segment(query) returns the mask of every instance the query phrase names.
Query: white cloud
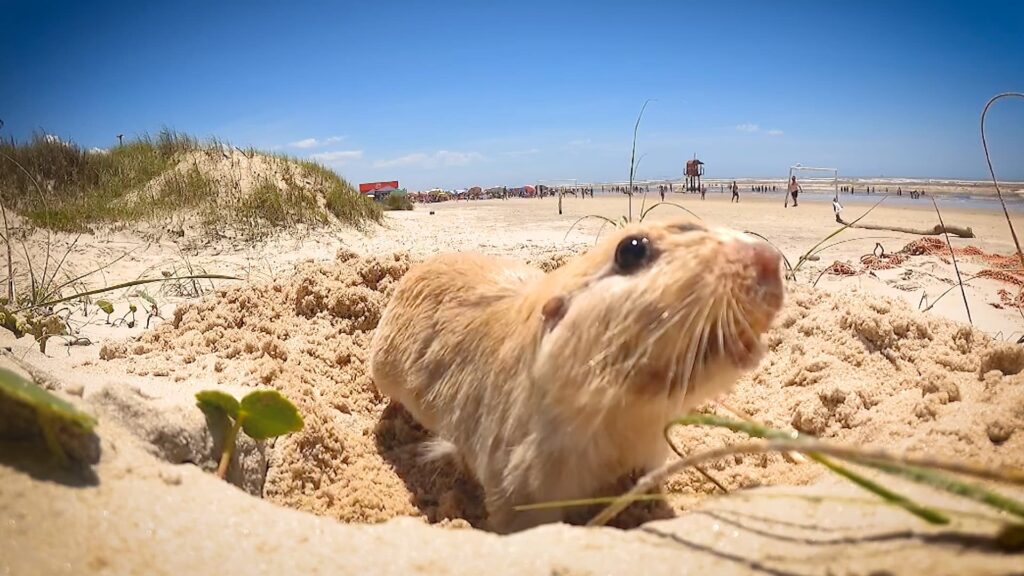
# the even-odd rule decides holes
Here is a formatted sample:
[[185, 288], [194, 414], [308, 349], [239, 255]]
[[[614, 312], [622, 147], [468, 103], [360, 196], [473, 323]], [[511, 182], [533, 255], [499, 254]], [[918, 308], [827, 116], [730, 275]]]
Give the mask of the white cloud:
[[432, 154], [420, 153], [415, 153], [388, 160], [379, 160], [372, 165], [376, 168], [387, 168], [403, 166], [414, 166], [427, 169], [442, 167], [464, 166], [484, 159], [482, 155], [476, 152], [460, 152], [441, 150]]
[[752, 133], [757, 132], [761, 129], [757, 124], [749, 123], [743, 123], [736, 126], [736, 130], [743, 132]]
[[342, 141], [345, 138], [341, 136], [332, 136], [320, 141], [316, 138], [306, 138], [287, 144], [291, 147], [302, 149], [309, 149], [324, 146]]
[[346, 150], [342, 151], [330, 151], [311, 154], [309, 158], [327, 164], [342, 164], [350, 160], [359, 159], [363, 157], [363, 150]]
[[580, 147], [592, 145], [592, 141], [589, 137], [584, 139], [578, 139], [570, 141], [568, 144], [571, 147]]
[[784, 134], [783, 130], [777, 129], [771, 129], [767, 131], [767, 134], [773, 136], [780, 136]]
[[43, 134], [43, 140], [48, 143], [60, 144], [65, 146], [69, 146], [71, 142], [65, 141], [56, 135], [50, 134]]
[[93, 147], [88, 150], [89, 153], [96, 154], [106, 154], [110, 151], [107, 149], [95, 147]]
[[537, 148], [529, 148], [531, 149], [509, 151], [504, 153], [506, 156], [517, 157], [530, 155], [537, 154], [541, 152], [541, 150]]

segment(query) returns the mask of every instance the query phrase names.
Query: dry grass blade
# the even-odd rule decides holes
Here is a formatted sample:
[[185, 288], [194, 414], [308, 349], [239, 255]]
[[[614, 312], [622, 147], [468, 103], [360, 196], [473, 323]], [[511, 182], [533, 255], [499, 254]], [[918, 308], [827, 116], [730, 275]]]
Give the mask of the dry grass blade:
[[[575, 499], [552, 501], [514, 506], [514, 511], [523, 511], [547, 509], [589, 506], [600, 504], [611, 504], [623, 496], [608, 496], [602, 497]], [[661, 494], [644, 494], [631, 498], [631, 501], [640, 501], [665, 500], [665, 496]]]
[[[925, 312], [930, 310], [947, 294], [958, 287], [958, 285], [953, 285], [945, 290], [920, 311]], [[981, 273], [970, 276], [963, 280], [964, 285], [977, 278], [986, 276], [984, 271]], [[1001, 271], [1010, 272], [1015, 272], [1020, 273], [1024, 272], [1024, 268], [1013, 268], [1009, 269], [1000, 269]], [[926, 295], [922, 295], [922, 302], [924, 302]], [[921, 304], [919, 302], [919, 310]]]
[[23, 307], [12, 311], [12, 313], [22, 312], [26, 310], [38, 307], [46, 307], [83, 297], [104, 293], [134, 286], [160, 282], [188, 280], [193, 279], [201, 279], [242, 280], [233, 276], [214, 274], [204, 274], [189, 276], [166, 277], [137, 280], [78, 293], [73, 294], [69, 296], [43, 302], [30, 306]]
[[628, 201], [628, 221], [632, 223], [632, 204], [633, 186], [635, 171], [637, 165], [635, 153], [638, 128], [647, 105], [652, 101], [648, 98], [643, 105], [638, 115], [634, 128], [630, 166], [629, 187], [627, 191]]
[[879, 240], [884, 239], [888, 240], [890, 239], [895, 240], [899, 239], [897, 237], [877, 236], [873, 237], [869, 236], [867, 237], [853, 238], [837, 241], [822, 247], [816, 253], [820, 253], [828, 249], [836, 246], [841, 244], [865, 240]]
[[885, 200], [889, 196], [883, 196], [880, 200], [873, 205], [866, 211], [851, 222], [842, 224], [844, 225], [828, 235], [812, 247], [803, 255], [799, 259], [793, 270], [794, 275], [800, 268], [804, 262], [808, 261], [810, 257], [820, 251], [819, 249], [823, 244], [852, 226], [867, 216]]
[[[739, 421], [714, 415], [697, 414], [679, 418], [668, 424], [667, 429], [677, 425], [703, 425], [721, 427], [760, 438], [781, 439], [789, 440], [795, 438], [816, 450], [852, 460], [877, 461], [918, 467], [938, 469], [985, 479], [1024, 486], [1024, 471], [1004, 469], [992, 469], [956, 461], [950, 461], [932, 458], [917, 458], [894, 454], [883, 450], [873, 450], [840, 446], [822, 442], [814, 437], [770, 428], [754, 421]], [[799, 451], [806, 452], [810, 448]]]
[[757, 237], [765, 241], [777, 251], [782, 258], [788, 276], [793, 270], [793, 268], [790, 262], [781, 249], [780, 249], [772, 242], [768, 238], [764, 236], [759, 233], [748, 230], [745, 230], [744, 233], [752, 235]]
[[[722, 492], [728, 494], [730, 491], [715, 477], [707, 471], [704, 467], [695, 464], [694, 468], [704, 477]], [[671, 450], [680, 458], [686, 458], [686, 455], [681, 452], [670, 439], [666, 436], [666, 440]]]
[[712, 415], [697, 414], [676, 419], [666, 427], [666, 437], [668, 429], [676, 425], [705, 425], [721, 427], [761, 438], [766, 438], [766, 442], [747, 443], [706, 452], [668, 464], [647, 474], [619, 501], [609, 506], [591, 520], [590, 525], [603, 525], [624, 509], [633, 496], [650, 492], [670, 475], [689, 467], [714, 459], [733, 454], [798, 451], [891, 503], [931, 523], [944, 523], [949, 520], [934, 510], [921, 506], [877, 483], [830, 461], [825, 455], [832, 456], [898, 476], [980, 502], [1006, 512], [1024, 517], [1024, 504], [977, 485], [969, 484], [935, 471], [942, 470], [998, 481], [1024, 485], [1024, 473], [1012, 470], [995, 470], [958, 462], [950, 462], [934, 459], [918, 459], [893, 455], [883, 451], [875, 451], [833, 445], [803, 436], [794, 437], [790, 434], [752, 422], [737, 421]]
[[1022, 250], [1010, 217], [995, 174], [988, 147], [985, 126], [985, 122], [987, 114], [991, 106], [998, 100], [1011, 97], [1024, 98], [1024, 93], [1016, 92], [1007, 92], [998, 94], [989, 99], [982, 112], [980, 120], [980, 127], [983, 149], [990, 174], [1013, 240], [1015, 245], [1022, 269], [1024, 266], [1024, 252]]
[[69, 279], [63, 283], [55, 287], [44, 295], [44, 299], [49, 299], [60, 293], [63, 289], [76, 283], [94, 274], [102, 272], [109, 267], [135, 252], [139, 248], [137, 247], [122, 254], [116, 258], [105, 264], [80, 275]]
[[49, 289], [56, 280], [58, 273], [62, 268], [68, 256], [76, 247], [82, 235], [78, 234], [68, 248], [67, 248], [48, 279], [44, 270], [43, 284], [41, 292], [44, 298], [50, 293]]
[[945, 232], [945, 227], [936, 201], [933, 196], [931, 199], [934, 206], [941, 226], [943, 227], [946, 241], [952, 260], [955, 271], [969, 322], [973, 327], [973, 322], [970, 309], [966, 295], [963, 281], [961, 276], [953, 247], [952, 247], [948, 232]]
[[[935, 524], [948, 524], [948, 518], [901, 495], [876, 482], [833, 461], [822, 454], [825, 450], [816, 451], [802, 450], [803, 454], [827, 468], [834, 473], [875, 494], [887, 502], [902, 508], [928, 522]], [[722, 427], [763, 439], [785, 441], [798, 441], [823, 445], [799, 436], [795, 431], [787, 432], [768, 428], [750, 419], [742, 422], [712, 415], [695, 415], [677, 419], [664, 428], [664, 437], [671, 447], [670, 429], [677, 425], [708, 425]], [[843, 447], [828, 447], [829, 450], [836, 448], [829, 454], [834, 455], [838, 451], [847, 450]], [[853, 453], [860, 452], [854, 448]], [[783, 451], [784, 455], [790, 451]]]
[[563, 238], [563, 241], [567, 240], [568, 236], [576, 226], [585, 220], [590, 218], [599, 219], [604, 221], [604, 224], [610, 224], [614, 227], [618, 227], [618, 222], [609, 218], [599, 215], [592, 214], [583, 216], [576, 220], [570, 227]]
[[655, 204], [645, 210], [642, 208], [640, 216], [641, 223], [651, 211], [660, 206], [666, 205], [678, 208], [693, 216], [699, 220], [703, 221], [701, 217], [689, 209], [677, 203], [664, 201]]
[[5, 158], [17, 166], [29, 179], [33, 183], [42, 204], [45, 208], [47, 206], [46, 197], [34, 176], [19, 162], [14, 158], [4, 152], [0, 152], [0, 156]]
[[[625, 509], [637, 497], [653, 490], [669, 476], [686, 469], [707, 462], [738, 454], [759, 454], [773, 452], [784, 452], [800, 449], [799, 442], [794, 440], [778, 440], [749, 442], [706, 451], [666, 465], [643, 476], [632, 489], [603, 510], [588, 522], [587, 526], [603, 526]], [[851, 474], [851, 480], [879, 495], [891, 503], [905, 508], [927, 521], [935, 523], [948, 523], [948, 518], [934, 510], [917, 505], [911, 501], [878, 485], [872, 481], [832, 464], [844, 472]]]
[[1, 198], [0, 201], [0, 211], [2, 211], [4, 226], [4, 239], [7, 255], [7, 267], [8, 271], [7, 288], [7, 298], [9, 303], [13, 304], [15, 299], [13, 269], [13, 255], [11, 245], [11, 239], [6, 208]]

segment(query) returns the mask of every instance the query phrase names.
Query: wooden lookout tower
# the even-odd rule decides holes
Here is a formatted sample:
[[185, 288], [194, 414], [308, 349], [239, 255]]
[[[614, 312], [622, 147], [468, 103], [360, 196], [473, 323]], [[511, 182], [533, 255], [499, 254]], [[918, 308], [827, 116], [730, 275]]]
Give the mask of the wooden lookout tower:
[[693, 159], [686, 162], [685, 177], [685, 189], [689, 192], [699, 192], [701, 185], [700, 179], [704, 174], [704, 163], [697, 159], [695, 154]]

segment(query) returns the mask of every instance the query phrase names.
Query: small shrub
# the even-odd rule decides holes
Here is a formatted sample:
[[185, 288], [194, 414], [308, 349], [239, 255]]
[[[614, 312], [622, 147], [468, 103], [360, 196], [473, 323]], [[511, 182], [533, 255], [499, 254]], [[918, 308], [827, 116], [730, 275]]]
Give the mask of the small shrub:
[[410, 198], [405, 194], [398, 194], [392, 193], [386, 197], [383, 203], [383, 209], [388, 211], [401, 210], [413, 210], [414, 206]]

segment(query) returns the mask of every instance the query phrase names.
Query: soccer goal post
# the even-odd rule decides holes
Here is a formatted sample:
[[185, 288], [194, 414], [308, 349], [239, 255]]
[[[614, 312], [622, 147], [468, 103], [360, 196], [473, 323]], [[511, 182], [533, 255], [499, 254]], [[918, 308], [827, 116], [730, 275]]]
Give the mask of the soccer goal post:
[[539, 190], [542, 186], [548, 190], [556, 190], [562, 188], [574, 188], [579, 185], [577, 179], [539, 179], [535, 182]]
[[538, 194], [543, 195], [542, 190], [551, 190], [553, 195], [557, 190], [558, 202], [558, 214], [562, 216], [563, 212], [562, 202], [564, 188], [575, 188], [579, 185], [577, 179], [537, 179]]
[[833, 201], [838, 201], [839, 196], [838, 177], [838, 170], [834, 168], [813, 167], [809, 167], [799, 164], [795, 164], [789, 168], [789, 173], [786, 181], [785, 206], [788, 206], [788, 202], [790, 198], [791, 194], [790, 186], [793, 181], [793, 177], [797, 172], [806, 173], [826, 173], [832, 175], [831, 184], [834, 194]]

